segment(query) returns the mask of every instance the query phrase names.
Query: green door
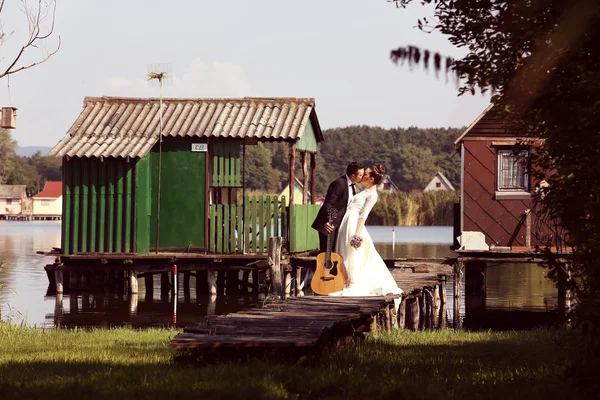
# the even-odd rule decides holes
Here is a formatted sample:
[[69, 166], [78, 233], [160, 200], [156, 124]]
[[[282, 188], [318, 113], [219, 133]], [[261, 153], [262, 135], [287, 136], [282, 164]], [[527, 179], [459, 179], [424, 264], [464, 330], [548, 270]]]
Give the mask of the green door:
[[205, 209], [206, 179], [206, 152], [191, 152], [191, 140], [182, 138], [166, 138], [162, 145], [162, 157], [159, 153], [157, 144], [152, 152], [152, 193], [154, 197], [158, 191], [158, 168], [161, 163], [160, 190], [160, 219], [156, 218], [158, 205], [157, 198], [152, 199], [151, 236], [150, 248], [155, 248], [156, 242], [156, 227], [159, 222], [159, 250], [164, 251], [174, 250], [205, 249], [205, 226], [206, 222]]

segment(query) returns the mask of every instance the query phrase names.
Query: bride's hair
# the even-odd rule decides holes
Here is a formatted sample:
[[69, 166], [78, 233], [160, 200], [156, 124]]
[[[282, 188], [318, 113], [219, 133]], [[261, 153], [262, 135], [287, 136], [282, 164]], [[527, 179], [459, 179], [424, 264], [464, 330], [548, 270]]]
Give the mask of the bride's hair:
[[371, 171], [370, 176], [374, 178], [374, 182], [376, 185], [380, 183], [383, 178], [385, 174], [385, 168], [382, 164], [378, 164], [370, 167]]

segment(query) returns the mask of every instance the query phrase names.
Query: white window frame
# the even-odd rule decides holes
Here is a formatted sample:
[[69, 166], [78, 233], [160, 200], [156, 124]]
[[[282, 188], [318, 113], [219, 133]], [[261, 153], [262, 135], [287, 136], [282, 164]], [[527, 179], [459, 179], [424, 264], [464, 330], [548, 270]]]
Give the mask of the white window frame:
[[41, 202], [41, 206], [48, 206], [50, 205], [50, 201], [47, 199], [42, 199]]
[[[497, 151], [497, 183], [496, 198], [499, 199], [505, 198], [530, 197], [529, 178], [529, 167], [522, 164], [523, 158], [528, 158], [529, 154], [529, 150], [520, 150], [517, 154], [514, 149], [502, 149]], [[510, 168], [510, 174], [514, 176], [508, 178], [509, 181], [513, 181], [515, 183], [513, 187], [506, 185], [507, 181], [504, 175], [508, 168], [502, 162], [506, 160], [511, 160], [514, 164], [512, 168]], [[522, 177], [519, 177], [519, 172], [521, 172]]]

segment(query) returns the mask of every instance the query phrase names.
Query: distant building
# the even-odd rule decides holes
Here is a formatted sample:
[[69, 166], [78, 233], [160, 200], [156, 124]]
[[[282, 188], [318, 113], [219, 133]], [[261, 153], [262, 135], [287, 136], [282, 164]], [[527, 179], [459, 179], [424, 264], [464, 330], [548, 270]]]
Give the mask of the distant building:
[[425, 192], [432, 191], [454, 191], [455, 189], [448, 179], [440, 172], [437, 172], [435, 176], [432, 179], [427, 185], [423, 191]]
[[23, 204], [27, 197], [25, 185], [0, 185], [0, 214], [5, 220], [8, 216], [17, 215], [21, 215], [23, 210]]
[[47, 181], [42, 191], [34, 196], [33, 197], [33, 215], [34, 219], [45, 219], [49, 218], [52, 219], [61, 217], [62, 213], [62, 181]]
[[[303, 190], [304, 186], [298, 178], [295, 178], [294, 193], [294, 204], [302, 204], [303, 200]], [[286, 203], [289, 204], [290, 195], [289, 186], [289, 182], [281, 191], [278, 196], [280, 202], [283, 196], [287, 197], [286, 198]], [[325, 198], [321, 197], [315, 197], [315, 204], [323, 204]], [[309, 198], [308, 203], [310, 205], [310, 190], [308, 193]]]
[[392, 181], [389, 175], [385, 175], [382, 179], [378, 186], [378, 190], [381, 192], [392, 193], [398, 192], [400, 191], [396, 184]]

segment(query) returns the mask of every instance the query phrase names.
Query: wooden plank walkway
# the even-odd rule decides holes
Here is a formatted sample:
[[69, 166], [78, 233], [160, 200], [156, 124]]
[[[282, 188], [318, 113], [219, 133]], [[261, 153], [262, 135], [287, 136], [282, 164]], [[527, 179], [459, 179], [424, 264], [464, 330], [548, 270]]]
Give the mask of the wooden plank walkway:
[[201, 323], [187, 327], [171, 341], [170, 347], [178, 349], [256, 348], [314, 348], [351, 337], [357, 333], [368, 331], [378, 315], [388, 310], [393, 304], [393, 296], [348, 297], [306, 296], [273, 301], [266, 304], [262, 307], [248, 309], [228, 315], [214, 316]]

